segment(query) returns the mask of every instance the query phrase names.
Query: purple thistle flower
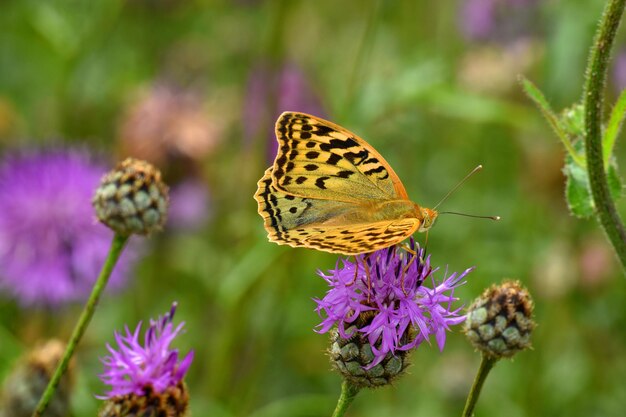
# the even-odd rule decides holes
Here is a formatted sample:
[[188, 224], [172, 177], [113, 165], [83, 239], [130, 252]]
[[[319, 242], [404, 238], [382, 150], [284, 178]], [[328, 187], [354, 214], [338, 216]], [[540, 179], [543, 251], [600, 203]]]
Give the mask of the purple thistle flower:
[[477, 41], [495, 40], [499, 41], [509, 41], [530, 35], [536, 35], [538, 19], [537, 14], [539, 2], [535, 0], [462, 0], [460, 10], [460, 27], [465, 37], [470, 40]]
[[[51, 152], [33, 151], [5, 156], [0, 163], [0, 289], [9, 293], [23, 305], [41, 304], [51, 306], [83, 299], [88, 295], [107, 255], [114, 233], [103, 225], [96, 222], [91, 200], [101, 177], [107, 170], [105, 166], [92, 161], [86, 152], [59, 149]], [[109, 288], [119, 288], [126, 282], [125, 277], [133, 253], [125, 253], [112, 274]]]
[[461, 14], [461, 25], [464, 35], [470, 39], [487, 39], [494, 29], [495, 23], [495, 12], [496, 0], [465, 0], [462, 5]]
[[619, 93], [626, 88], [626, 49], [622, 49], [617, 52], [614, 59], [613, 72], [613, 82], [615, 90]]
[[150, 327], [145, 331], [143, 346], [140, 341], [141, 321], [133, 332], [125, 325], [125, 334], [115, 332], [115, 339], [120, 350], [115, 350], [107, 343], [107, 348], [111, 355], [101, 359], [104, 365], [105, 370], [100, 376], [101, 380], [113, 388], [99, 399], [109, 399], [130, 394], [143, 395], [150, 389], [157, 393], [162, 393], [168, 388], [176, 385], [181, 382], [193, 360], [194, 352], [190, 351], [180, 362], [178, 349], [170, 349], [169, 345], [184, 327], [184, 321], [174, 328], [172, 321], [178, 303], [173, 303], [170, 311], [156, 320], [150, 320]]
[[[335, 269], [326, 274], [318, 272], [332, 286], [324, 298], [315, 300], [318, 305], [316, 310], [323, 320], [319, 325], [319, 333], [328, 332], [335, 324], [341, 337], [347, 339], [355, 335], [346, 333], [346, 329], [356, 325], [357, 331], [366, 336], [376, 359], [366, 368], [370, 368], [381, 362], [387, 354], [414, 348], [434, 335], [440, 351], [445, 345], [446, 332], [450, 326], [462, 323], [466, 317], [459, 314], [461, 307], [452, 310], [452, 303], [459, 299], [453, 296], [455, 288], [465, 283], [464, 278], [473, 268], [466, 269], [463, 273], [444, 274], [443, 282], [436, 283], [433, 274], [439, 270], [430, 266], [430, 255], [424, 259], [424, 251], [411, 239], [410, 245], [415, 254], [393, 247], [357, 256], [356, 264], [346, 260], [340, 260]], [[356, 321], [360, 317], [370, 317], [361, 326], [362, 320]]]

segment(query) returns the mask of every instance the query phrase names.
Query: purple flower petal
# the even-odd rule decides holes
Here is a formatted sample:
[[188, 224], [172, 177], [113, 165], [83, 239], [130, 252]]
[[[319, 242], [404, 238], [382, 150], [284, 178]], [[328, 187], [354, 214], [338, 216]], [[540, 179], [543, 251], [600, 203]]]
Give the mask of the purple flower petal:
[[[396, 247], [384, 249], [367, 255], [358, 255], [356, 264], [345, 260], [338, 262], [336, 268], [326, 274], [319, 272], [320, 276], [329, 283], [330, 289], [322, 299], [316, 299], [317, 306], [316, 310], [322, 319], [316, 331], [323, 334], [336, 325], [342, 338], [348, 338], [344, 331], [353, 324], [362, 311], [374, 312], [373, 317], [356, 330], [366, 336], [372, 348], [375, 358], [368, 368], [380, 363], [387, 354], [416, 347], [424, 341], [429, 341], [431, 335], [435, 336], [438, 347], [442, 349], [445, 343], [446, 332], [451, 326], [462, 323], [466, 317], [459, 314], [460, 308], [452, 310], [450, 305], [458, 299], [453, 295], [456, 287], [464, 284], [465, 277], [473, 268], [468, 269], [460, 274], [454, 273], [448, 276], [446, 272], [442, 281], [437, 283], [433, 275], [439, 270], [430, 266], [430, 256], [424, 257], [425, 253], [411, 240], [410, 245], [414, 249], [415, 255]], [[411, 329], [418, 334], [410, 340], [407, 332]]]
[[169, 313], [159, 319], [150, 321], [150, 326], [145, 332], [143, 345], [138, 341], [142, 325], [141, 321], [133, 332], [126, 325], [124, 333], [115, 332], [115, 338], [119, 351], [107, 344], [107, 349], [111, 355], [101, 359], [104, 366], [104, 371], [100, 376], [101, 380], [112, 388], [104, 395], [97, 398], [105, 399], [130, 394], [142, 395], [147, 387], [151, 387], [155, 392], [160, 393], [169, 387], [177, 385], [183, 378], [193, 360], [194, 355], [192, 350], [180, 362], [178, 351], [170, 349], [169, 345], [182, 330], [185, 323], [181, 323], [174, 329], [172, 322], [176, 306], [175, 302]]

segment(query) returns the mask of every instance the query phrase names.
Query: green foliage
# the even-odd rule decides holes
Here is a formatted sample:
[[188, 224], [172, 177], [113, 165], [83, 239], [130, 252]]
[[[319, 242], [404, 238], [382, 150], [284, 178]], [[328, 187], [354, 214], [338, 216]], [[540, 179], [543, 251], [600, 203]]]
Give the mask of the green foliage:
[[[323, 296], [328, 287], [315, 271], [334, 268], [338, 257], [309, 250], [280, 247], [268, 242], [252, 196], [267, 164], [271, 125], [254, 138], [243, 138], [247, 120], [243, 116], [252, 68], [262, 63], [297, 65], [306, 74], [329, 119], [353, 130], [379, 150], [403, 181], [412, 200], [431, 208], [470, 168], [482, 163], [485, 169], [445, 203], [445, 210], [501, 215], [501, 222], [488, 222], [442, 215], [427, 237], [433, 264], [454, 271], [477, 265], [469, 281], [454, 294], [466, 305], [486, 287], [506, 277], [521, 279], [535, 297], [537, 326], [532, 350], [497, 365], [485, 386], [475, 414], [486, 417], [503, 415], [503, 410], [520, 417], [559, 415], [621, 415], [626, 394], [626, 291], [611, 253], [594, 224], [573, 219], [563, 201], [563, 187], [582, 216], [590, 213], [588, 182], [577, 139], [581, 137], [579, 107], [561, 114], [553, 110], [580, 96], [586, 45], [593, 36], [599, 1], [534, 2], [540, 10], [522, 39], [465, 39], [458, 24], [462, 2], [380, 2], [376, 11], [363, 1], [261, 1], [104, 0], [99, 2], [3, 1], [0, 20], [0, 150], [7, 152], [17, 147], [78, 145], [115, 159], [121, 150], [120, 126], [139, 96], [164, 79], [192, 89], [205, 100], [205, 116], [222, 127], [217, 147], [195, 167], [211, 192], [211, 221], [187, 232], [170, 230], [150, 238], [128, 289], [103, 296], [77, 357], [77, 387], [73, 397], [74, 416], [95, 415], [98, 403], [93, 396], [106, 390], [97, 377], [114, 331], [164, 313], [175, 299], [179, 304], [177, 315], [187, 330], [173, 344], [183, 352], [195, 349], [195, 359], [188, 376], [192, 416], [329, 416], [340, 389], [340, 377], [332, 372], [327, 356], [328, 336], [313, 332], [319, 320], [310, 298]], [[414, 365], [393, 387], [360, 393], [347, 415], [357, 417], [396, 415], [438, 417], [459, 415], [479, 359], [460, 332], [451, 333], [441, 354], [433, 340], [411, 354]], [[58, 310], [24, 309], [6, 295], [0, 299], [0, 376], [7, 375], [15, 359], [40, 340], [55, 336], [66, 340], [82, 306], [72, 304]], [[615, 146], [626, 103], [621, 95], [606, 126], [605, 145], [616, 159], [624, 160], [626, 147]], [[521, 83], [550, 126], [518, 90], [515, 78], [520, 71], [537, 82], [551, 102], [528, 80]], [[608, 162], [612, 193], [618, 197], [620, 169]], [[519, 45], [529, 43], [530, 63], [520, 63]], [[563, 183], [561, 151], [552, 130], [568, 150]], [[177, 176], [165, 177], [173, 187]], [[549, 30], [538, 27], [549, 21]]]
[[606, 129], [603, 136], [603, 160], [606, 167], [609, 163], [614, 150], [614, 146], [622, 125], [626, 111], [626, 89], [620, 94], [618, 99], [612, 110]]
[[574, 148], [571, 137], [572, 133], [581, 126], [581, 121], [576, 119], [582, 115], [582, 111], [578, 110], [571, 112], [566, 112], [566, 124], [554, 113], [542, 92], [530, 81], [522, 77], [521, 80], [523, 89], [531, 100], [534, 102], [565, 147], [573, 161], [582, 167], [585, 166], [584, 158], [579, 151]]
[[[582, 105], [576, 104], [562, 112], [560, 117], [554, 113], [542, 92], [533, 83], [522, 77], [521, 82], [524, 90], [528, 96], [536, 105], [544, 116], [567, 150], [563, 172], [566, 176], [565, 193], [566, 201], [571, 214], [580, 218], [590, 218], [595, 214], [595, 210], [584, 153], [584, 109]], [[618, 172], [616, 160], [610, 157], [614, 144], [626, 111], [626, 94], [623, 92], [613, 110], [603, 140], [606, 159], [605, 166], [608, 178], [610, 192], [613, 199], [618, 200], [622, 194], [622, 182]]]
[[[587, 170], [574, 163], [572, 159], [567, 156], [564, 171], [566, 178], [566, 187], [565, 194], [568, 207], [573, 215], [580, 218], [591, 218], [595, 213], [594, 204], [592, 198]], [[613, 199], [618, 200], [622, 194], [622, 183], [615, 163], [611, 163], [607, 170], [610, 192]]]

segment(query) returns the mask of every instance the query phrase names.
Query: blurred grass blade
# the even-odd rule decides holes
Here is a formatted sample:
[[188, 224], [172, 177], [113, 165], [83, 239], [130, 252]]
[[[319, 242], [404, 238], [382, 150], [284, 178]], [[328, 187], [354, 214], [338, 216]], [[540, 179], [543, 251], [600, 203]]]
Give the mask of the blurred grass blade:
[[625, 116], [626, 108], [626, 90], [623, 90], [620, 95], [615, 105], [612, 110], [608, 124], [603, 139], [603, 160], [605, 168], [607, 170], [609, 165], [608, 163], [614, 147], [615, 142]]
[[21, 341], [6, 327], [4, 325], [0, 325], [0, 358], [3, 358], [0, 361], [0, 381], [3, 381], [5, 375], [9, 372], [10, 368], [13, 364], [14, 360], [18, 358], [25, 348]]
[[527, 107], [511, 103], [504, 100], [456, 90], [449, 90], [438, 88], [424, 94], [424, 103], [427, 103], [430, 111], [436, 114], [480, 124], [487, 123], [500, 123], [508, 125], [518, 129], [522, 129], [527, 127], [534, 114], [528, 111]]
[[523, 89], [529, 98], [534, 102], [546, 119], [567, 150], [574, 162], [582, 167], [586, 166], [584, 159], [576, 152], [569, 137], [556, 114], [554, 113], [544, 95], [534, 84], [524, 77], [520, 77], [521, 84]]
[[236, 307], [240, 300], [262, 275], [269, 266], [284, 252], [274, 245], [270, 245], [266, 240], [258, 243], [248, 251], [223, 279], [222, 284], [219, 289], [218, 298], [225, 306], [232, 307]]
[[278, 400], [263, 407], [251, 414], [247, 417], [318, 417], [327, 417], [334, 406], [336, 399], [329, 395], [301, 395]]

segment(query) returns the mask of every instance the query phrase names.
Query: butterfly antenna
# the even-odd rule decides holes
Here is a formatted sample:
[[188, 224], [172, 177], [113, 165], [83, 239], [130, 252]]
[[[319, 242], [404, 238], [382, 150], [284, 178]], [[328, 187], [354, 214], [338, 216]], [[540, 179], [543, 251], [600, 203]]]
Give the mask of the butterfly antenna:
[[467, 217], [484, 219], [488, 219], [496, 221], [498, 221], [502, 218], [499, 216], [488, 216], [474, 215], [463, 213], [447, 211], [445, 212], [440, 212], [438, 213], [439, 215], [444, 214], [450, 214]]
[[469, 173], [455, 186], [437, 203], [433, 209], [434, 210], [435, 210], [446, 200], [461, 186], [474, 174], [479, 171], [482, 170], [483, 166], [479, 165], [476, 167]]

